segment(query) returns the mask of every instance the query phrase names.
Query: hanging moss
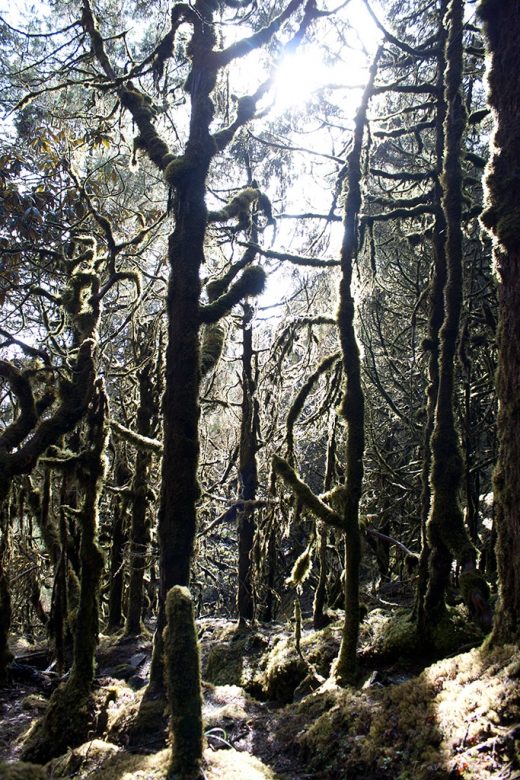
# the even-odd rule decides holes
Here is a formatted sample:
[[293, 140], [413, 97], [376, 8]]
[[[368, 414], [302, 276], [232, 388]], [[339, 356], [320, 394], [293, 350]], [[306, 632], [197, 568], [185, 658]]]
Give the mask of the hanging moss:
[[307, 579], [310, 574], [312, 567], [312, 556], [311, 558], [312, 545], [309, 545], [297, 559], [294, 564], [290, 577], [288, 581], [294, 585], [300, 585]]
[[251, 187], [247, 187], [242, 190], [236, 195], [220, 210], [208, 212], [208, 222], [224, 222], [234, 218], [238, 219], [237, 229], [246, 230], [251, 227], [251, 208], [254, 203], [257, 202], [260, 194], [258, 189]]
[[165, 673], [170, 711], [172, 736], [173, 740], [170, 776], [184, 780], [198, 780], [201, 776], [200, 765], [203, 749], [202, 706], [200, 673], [199, 650], [191, 597], [188, 589], [181, 586], [175, 586], [167, 593], [166, 604], [167, 625], [164, 638], [165, 654]]
[[295, 648], [299, 656], [302, 656], [301, 648], [302, 628], [302, 616], [300, 599], [297, 597], [294, 601], [294, 636]]
[[232, 307], [248, 296], [258, 296], [263, 292], [266, 280], [266, 274], [264, 270], [261, 266], [257, 265], [246, 268], [239, 279], [233, 284], [229, 290], [218, 298], [213, 302], [201, 307], [200, 312], [201, 322], [207, 324], [216, 322], [222, 318], [231, 311]]
[[200, 356], [200, 365], [202, 378], [211, 372], [216, 366], [222, 353], [225, 341], [226, 329], [217, 323], [205, 327], [203, 335]]

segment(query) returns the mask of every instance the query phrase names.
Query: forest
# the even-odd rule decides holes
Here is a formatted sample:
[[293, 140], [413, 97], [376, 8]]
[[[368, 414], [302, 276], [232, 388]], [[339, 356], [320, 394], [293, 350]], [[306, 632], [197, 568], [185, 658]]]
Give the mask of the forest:
[[0, 780], [64, 778], [207, 780], [512, 780], [520, 778], [520, 127], [519, 0], [121, 0], [21, 0], [0, 11]]

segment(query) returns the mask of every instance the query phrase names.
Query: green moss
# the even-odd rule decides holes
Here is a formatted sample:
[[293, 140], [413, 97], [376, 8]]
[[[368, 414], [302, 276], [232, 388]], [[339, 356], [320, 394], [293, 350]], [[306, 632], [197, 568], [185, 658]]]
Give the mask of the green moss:
[[462, 608], [452, 608], [448, 607], [438, 623], [431, 628], [431, 638], [434, 651], [438, 657], [442, 657], [446, 655], [451, 654], [469, 645], [477, 645], [481, 643], [484, 638], [484, 634], [475, 624], [468, 620], [466, 613]]
[[243, 667], [242, 661], [243, 649], [243, 645], [228, 642], [212, 646], [209, 652], [207, 659], [204, 679], [215, 685], [243, 685], [242, 673]]
[[0, 780], [46, 780], [47, 776], [47, 772], [41, 767], [33, 764], [22, 762], [18, 762], [11, 764], [2, 763], [0, 765]]
[[203, 748], [202, 709], [199, 652], [197, 635], [190, 592], [186, 587], [175, 586], [167, 593], [166, 604], [167, 625], [164, 638], [165, 656], [164, 666], [167, 685], [171, 728], [173, 741], [172, 750], [171, 772], [173, 776], [187, 780], [192, 777], [196, 780], [200, 777], [200, 764]]
[[509, 211], [503, 216], [499, 218], [494, 231], [498, 240], [503, 247], [510, 252], [517, 252], [520, 248], [520, 209], [515, 208]]
[[176, 160], [176, 155], [170, 152], [167, 152], [163, 157], [161, 163], [163, 168], [166, 169], [168, 165]]
[[216, 323], [205, 328], [202, 341], [200, 357], [201, 377], [205, 376], [215, 368], [222, 353], [225, 341], [226, 332], [225, 328]]
[[168, 717], [164, 698], [160, 697], [151, 698], [146, 689], [137, 693], [130, 705], [122, 707], [109, 728], [107, 738], [113, 743], [130, 747], [151, 748], [157, 749], [165, 744], [167, 732]]
[[237, 217], [239, 228], [246, 229], [250, 224], [251, 220], [250, 211], [252, 204], [258, 200], [259, 192], [256, 188], [250, 187], [246, 187], [234, 196], [221, 210], [208, 212], [208, 222], [226, 221]]
[[290, 703], [293, 699], [294, 693], [297, 687], [308, 674], [308, 665], [298, 653], [292, 641], [283, 638], [275, 646], [269, 655], [264, 673], [261, 678], [262, 686], [265, 694], [268, 698], [281, 704]]
[[201, 322], [208, 324], [216, 322], [221, 319], [231, 311], [232, 307], [246, 297], [259, 295], [264, 290], [266, 279], [266, 275], [264, 269], [260, 266], [251, 266], [246, 268], [237, 281], [231, 286], [229, 290], [214, 301], [200, 308], [200, 312]]
[[320, 630], [311, 632], [302, 638], [301, 646], [305, 657], [308, 661], [310, 666], [325, 678], [329, 677], [331, 666], [338, 653], [340, 642], [340, 628], [334, 628], [330, 625]]
[[108, 743], [98, 740], [92, 740], [52, 762], [48, 767], [51, 778], [83, 778], [94, 777], [98, 780], [113, 780], [117, 778], [145, 778], [149, 780], [163, 780], [167, 775], [168, 763], [170, 751], [166, 749], [146, 755], [128, 752]]
[[41, 720], [36, 723], [27, 736], [22, 753], [22, 759], [39, 763], [44, 763], [50, 759], [65, 752], [69, 747], [78, 745], [84, 742], [90, 734], [96, 721], [96, 709], [94, 697], [89, 693], [78, 691], [68, 683], [56, 689], [51, 698], [47, 711]]
[[389, 658], [409, 657], [415, 655], [421, 646], [415, 624], [409, 611], [405, 609], [395, 611], [390, 617], [379, 625], [379, 632], [376, 636], [373, 645], [377, 655]]
[[164, 171], [164, 177], [167, 183], [172, 186], [176, 186], [185, 178], [191, 174], [193, 167], [191, 162], [184, 156], [174, 158], [171, 162], [169, 162]]

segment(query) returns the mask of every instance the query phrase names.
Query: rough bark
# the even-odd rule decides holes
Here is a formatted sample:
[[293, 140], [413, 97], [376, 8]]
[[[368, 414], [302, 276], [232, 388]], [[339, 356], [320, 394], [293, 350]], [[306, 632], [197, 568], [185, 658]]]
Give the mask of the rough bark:
[[[258, 446], [257, 442], [258, 414], [257, 402], [254, 396], [255, 385], [253, 377], [253, 333], [252, 328], [253, 306], [244, 303], [242, 325], [243, 342], [242, 359], [242, 400], [239, 457], [239, 470], [240, 498], [246, 501], [255, 500], [258, 480], [256, 456]], [[249, 506], [237, 511], [238, 527], [238, 584], [237, 601], [239, 621], [253, 620], [254, 612], [252, 570], [252, 555], [255, 527], [254, 510]]]
[[498, 273], [499, 293], [498, 363], [497, 384], [499, 407], [498, 427], [499, 453], [494, 476], [497, 540], [496, 548], [499, 590], [499, 602], [495, 617], [493, 639], [497, 642], [518, 642], [520, 638], [520, 482], [517, 474], [520, 461], [520, 75], [518, 47], [520, 32], [520, 7], [517, 0], [483, 0], [478, 9], [484, 21], [489, 59], [488, 76], [489, 102], [495, 113], [495, 126], [491, 157], [486, 174], [487, 202], [482, 221], [494, 236], [494, 261]]

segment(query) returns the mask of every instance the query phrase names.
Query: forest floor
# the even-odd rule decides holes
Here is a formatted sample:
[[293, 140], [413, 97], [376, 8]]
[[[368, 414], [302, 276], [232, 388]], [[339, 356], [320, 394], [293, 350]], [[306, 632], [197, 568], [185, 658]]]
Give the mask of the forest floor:
[[[477, 647], [429, 665], [417, 658], [389, 657], [378, 642], [389, 631], [388, 614], [374, 609], [362, 628], [360, 686], [345, 690], [337, 687], [328, 676], [340, 642], [341, 619], [317, 633], [305, 623], [299, 655], [288, 623], [257, 627], [245, 632], [228, 620], [207, 618], [198, 621], [201, 642], [206, 742], [205, 771], [206, 780], [311, 780], [488, 780], [520, 780], [520, 650], [511, 646], [488, 651]], [[162, 701], [146, 699], [146, 684], [151, 652], [150, 638], [100, 637], [96, 686], [105, 694], [110, 691], [108, 709], [92, 739], [34, 772], [18, 761], [24, 736], [33, 720], [43, 713], [54, 682], [42, 671], [47, 657], [41, 648], [17, 647], [16, 682], [0, 691], [0, 759], [13, 763], [0, 765], [0, 778], [94, 777], [127, 780], [165, 778], [169, 762], [168, 729]]]

